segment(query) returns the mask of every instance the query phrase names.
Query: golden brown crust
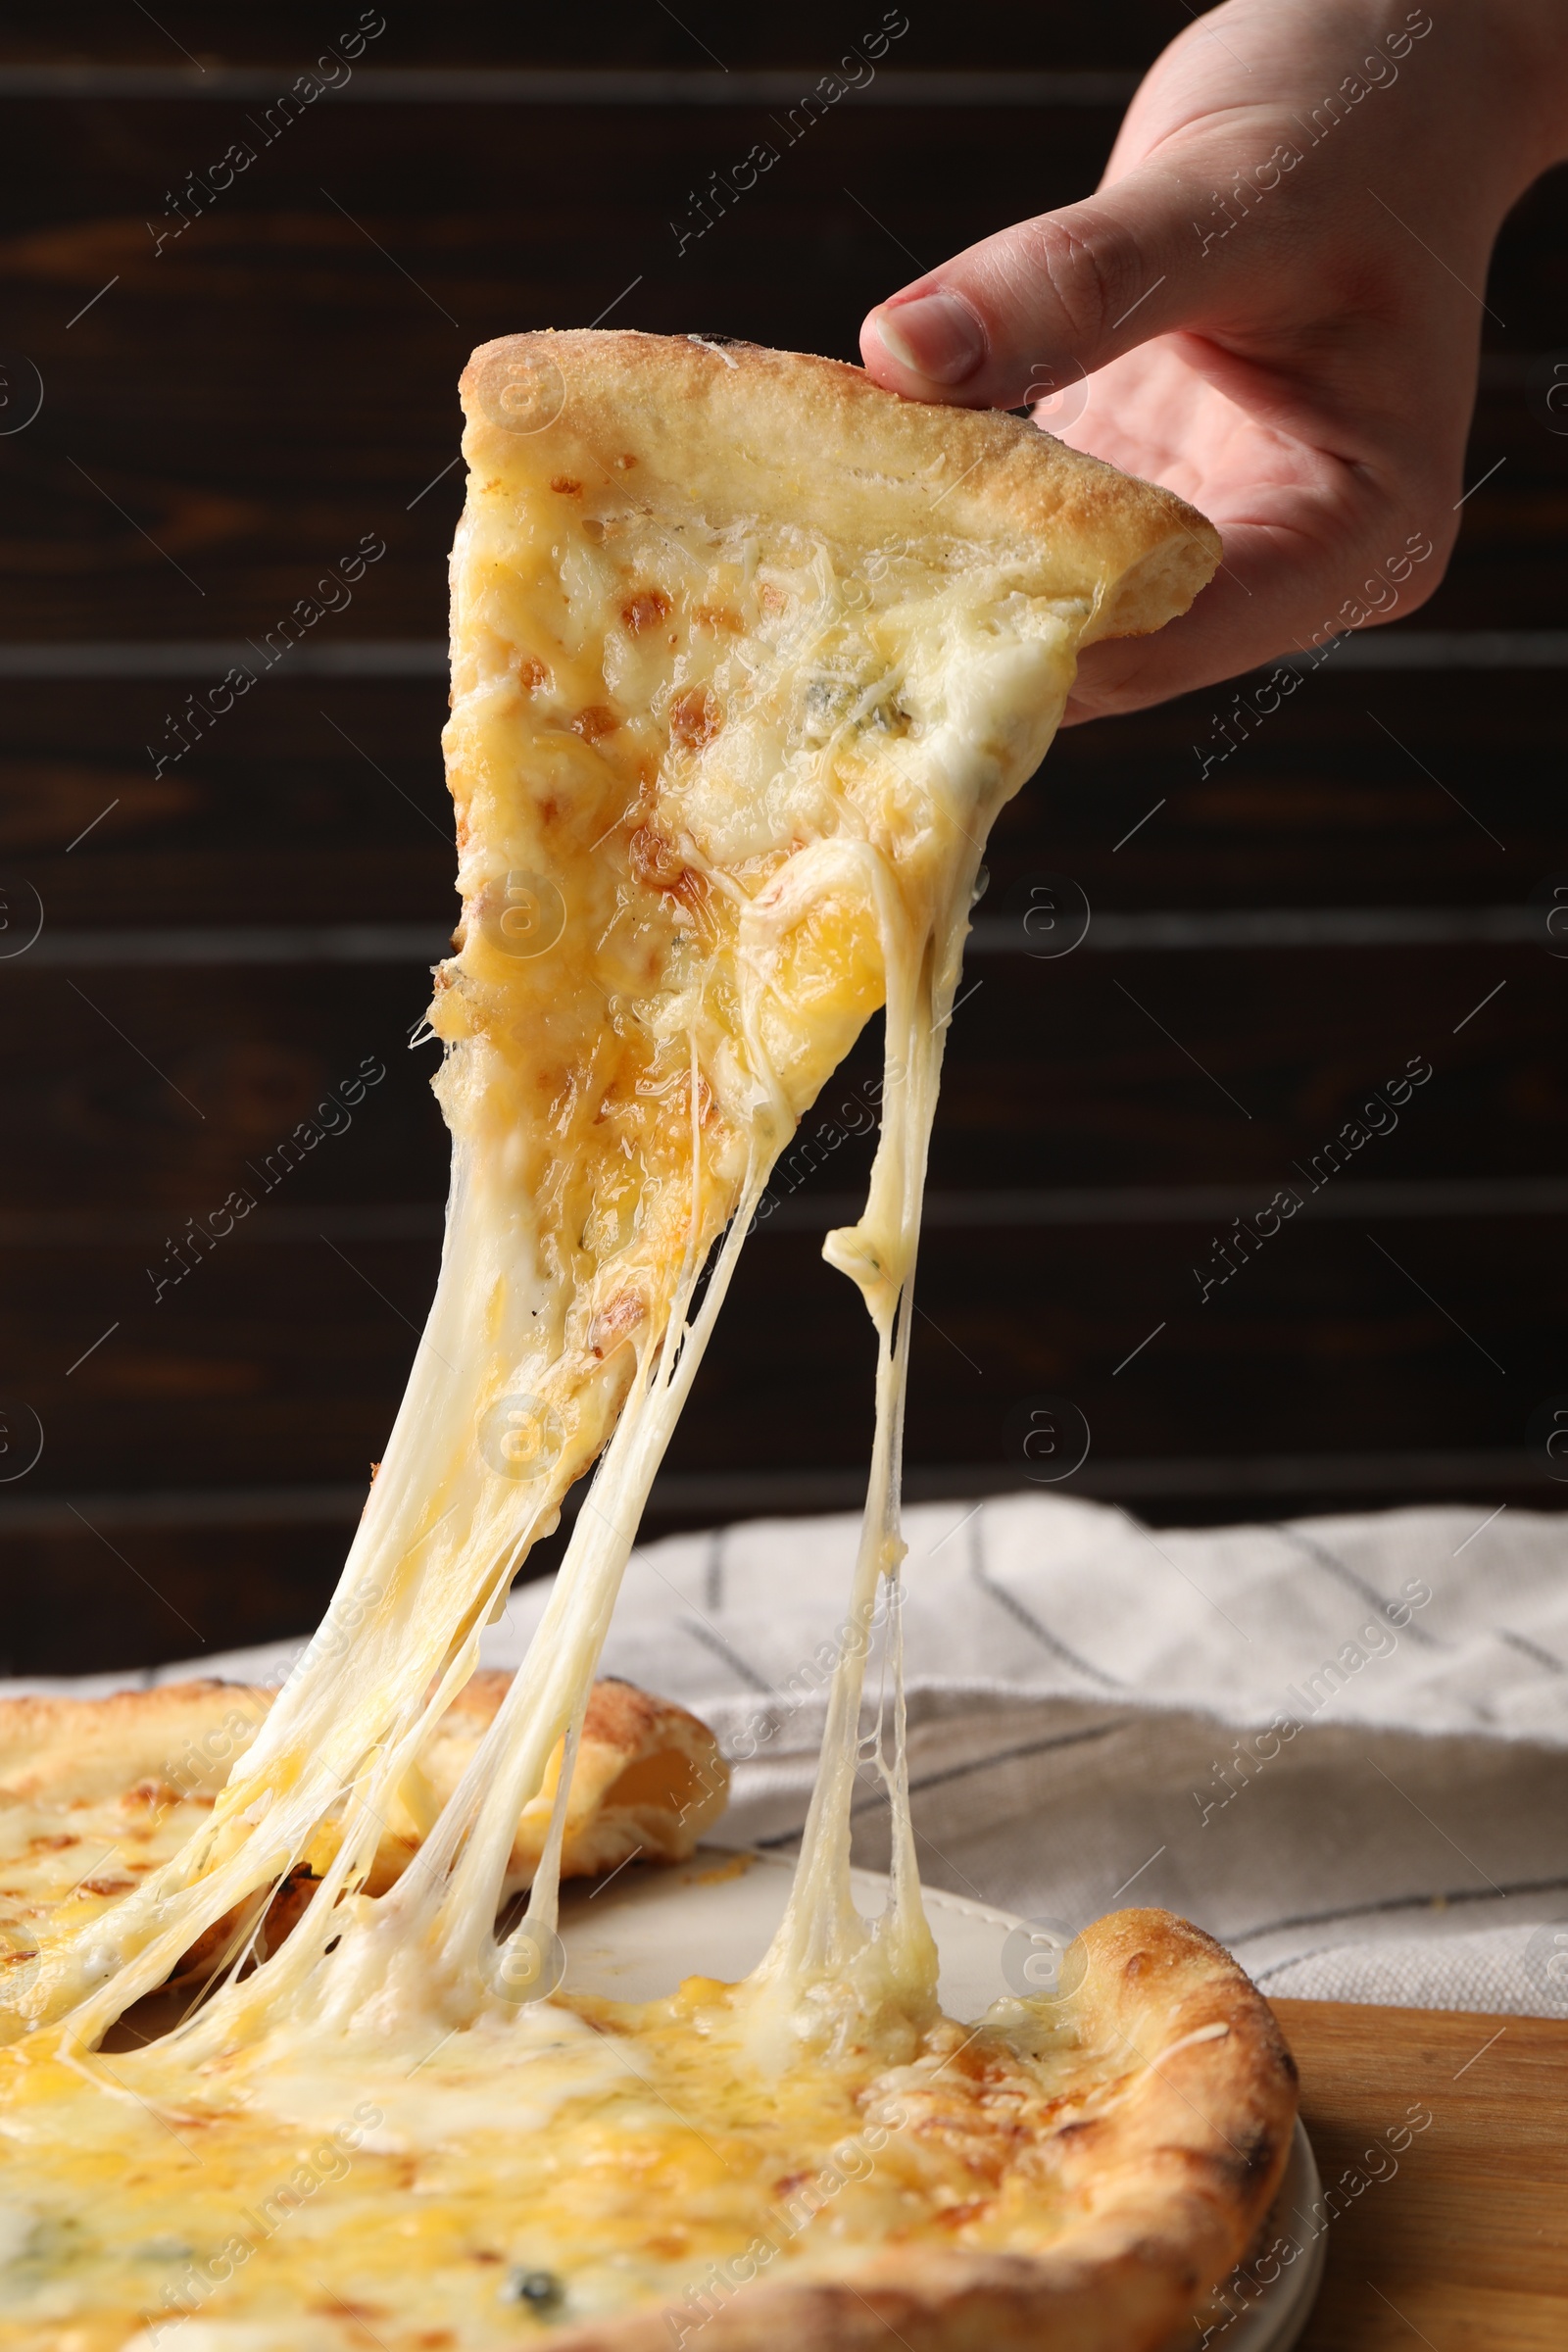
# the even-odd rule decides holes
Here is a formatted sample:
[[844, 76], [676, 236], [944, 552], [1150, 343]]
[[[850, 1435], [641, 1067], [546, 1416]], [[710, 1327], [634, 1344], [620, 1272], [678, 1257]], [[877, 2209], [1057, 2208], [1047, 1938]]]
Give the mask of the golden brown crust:
[[785, 518], [863, 547], [904, 538], [977, 542], [1015, 558], [1022, 585], [1034, 594], [1079, 598], [1095, 610], [1083, 641], [1150, 632], [1186, 610], [1216, 568], [1222, 546], [1213, 526], [1171, 492], [1126, 475], [1005, 414], [906, 401], [844, 363], [744, 343], [575, 328], [511, 336], [479, 347], [463, 375], [468, 463], [481, 475], [525, 434], [549, 452], [556, 478], [598, 496], [605, 487], [653, 510], [698, 511], [719, 526], [753, 514]]
[[[1112, 2095], [1054, 2131], [1043, 2152], [1070, 2216], [1064, 2232], [1038, 2255], [968, 2252], [918, 2239], [886, 2246], [842, 2278], [793, 2284], [757, 2279], [700, 2321], [702, 2352], [884, 2352], [890, 2336], [918, 2352], [1155, 2352], [1244, 2252], [1284, 2173], [1296, 2112], [1296, 2069], [1266, 2002], [1220, 1945], [1169, 1912], [1131, 1909], [1101, 1920], [1083, 1935], [1087, 1971], [1069, 2005], [1088, 2061], [1122, 2051], [1134, 2065]], [[691, 2313], [658, 2310], [556, 2335], [552, 2352], [662, 2352], [699, 2331]]]

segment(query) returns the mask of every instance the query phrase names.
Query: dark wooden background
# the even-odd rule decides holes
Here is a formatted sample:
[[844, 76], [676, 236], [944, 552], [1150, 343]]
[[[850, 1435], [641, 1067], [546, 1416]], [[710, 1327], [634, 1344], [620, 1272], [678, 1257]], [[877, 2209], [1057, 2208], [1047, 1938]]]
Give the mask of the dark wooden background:
[[[1177, 6], [918, 5], [872, 90], [846, 99], [683, 256], [668, 223], [882, 14], [878, 7], [602, 9], [542, 29], [543, 10], [390, 5], [348, 88], [318, 101], [160, 253], [171, 205], [359, 14], [355, 7], [113, 4], [0, 12], [5, 380], [0, 421], [0, 865], [13, 948], [45, 912], [37, 943], [0, 964], [0, 1339], [8, 1450], [1, 1505], [0, 1672], [65, 1672], [173, 1656], [302, 1630], [320, 1606], [395, 1407], [436, 1267], [446, 1145], [413, 1031], [455, 902], [440, 760], [446, 552], [458, 508], [456, 374], [473, 342], [532, 323], [718, 330], [852, 357], [860, 314], [922, 262], [1092, 187], [1134, 77], [1190, 13]], [[1221, 692], [1072, 735], [1002, 823], [969, 998], [954, 1024], [922, 1270], [907, 1457], [914, 1494], [983, 1493], [1022, 1481], [1018, 1417], [1042, 1395], [1072, 1399], [1094, 1434], [1071, 1487], [1161, 1519], [1213, 1520], [1434, 1499], [1554, 1506], [1563, 1499], [1526, 1427], [1567, 1385], [1561, 1031], [1567, 980], [1531, 893], [1568, 860], [1562, 838], [1568, 453], [1541, 391], [1567, 327], [1562, 174], [1537, 187], [1506, 228], [1490, 286], [1485, 373], [1460, 550], [1439, 597], [1411, 619], [1343, 649], [1231, 760], [1199, 777]], [[800, 1132], [818, 1161], [751, 1248], [648, 1523], [653, 1530], [856, 1500], [868, 1435], [871, 1340], [856, 1296], [815, 1254], [867, 1159], [832, 1123], [875, 1059], [870, 1039]], [[1204, 1306], [1191, 1269], [1412, 1055], [1435, 1070], [1400, 1121]], [[339, 612], [161, 778], [144, 747], [368, 531], [389, 548]], [[388, 1070], [354, 1117], [159, 1304], [147, 1271], [368, 1054]], [[1095, 909], [1087, 941], [1068, 957], [1031, 957], [1017, 909], [1043, 874], [1075, 881]]]

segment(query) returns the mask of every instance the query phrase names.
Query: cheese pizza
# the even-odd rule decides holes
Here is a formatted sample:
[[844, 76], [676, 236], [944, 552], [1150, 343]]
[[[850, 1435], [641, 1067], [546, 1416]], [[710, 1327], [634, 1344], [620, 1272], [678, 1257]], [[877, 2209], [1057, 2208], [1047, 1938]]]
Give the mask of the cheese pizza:
[[[1046, 753], [1084, 644], [1163, 625], [1210, 576], [1219, 543], [1193, 511], [1004, 416], [910, 405], [835, 363], [705, 340], [586, 331], [514, 337], [476, 352], [464, 380], [469, 489], [453, 560], [453, 695], [447, 738], [463, 915], [431, 1007], [454, 1170], [439, 1286], [395, 1429], [327, 1619], [194, 1834], [85, 1924], [43, 1924], [0, 2061], [0, 2112], [24, 2149], [24, 2246], [82, 2245], [75, 2284], [44, 2256], [18, 2305], [19, 2343], [64, 2328], [80, 2352], [122, 2342], [145, 2246], [188, 2245], [203, 2267], [144, 2323], [197, 2329], [186, 2352], [491, 2343], [503, 2329], [575, 2346], [826, 2344], [1152, 2346], [1241, 2251], [1282, 2166], [1294, 2104], [1288, 2062], [1265, 2007], [1223, 1953], [1163, 1913], [1124, 1914], [1087, 1934], [1071, 1998], [1006, 2003], [966, 2029], [942, 2018], [909, 1825], [897, 1637], [899, 1451], [921, 1192], [942, 1053], [988, 826]], [[847, 1047], [879, 1007], [886, 1023], [881, 1133], [865, 1213], [824, 1251], [861, 1290], [878, 1337], [876, 1441], [844, 1642], [792, 1899], [770, 1952], [738, 1986], [695, 1977], [666, 2001], [632, 2008], [561, 1992], [557, 1899], [594, 1669], [637, 1523], [774, 1159]], [[572, 1483], [597, 1464], [533, 1642], [504, 1698], [391, 1883], [377, 1857], [475, 1665], [480, 1633]], [[141, 2050], [104, 2052], [103, 2035], [226, 1923], [251, 1916], [310, 1870], [286, 1937], [241, 1943], [186, 2022]], [[864, 1770], [885, 1784], [893, 1824], [889, 1899], [868, 1921], [850, 1889], [850, 1800]], [[525, 1915], [497, 1936], [521, 1818], [539, 1825]], [[862, 1738], [864, 1658], [885, 1615], [884, 1709]], [[259, 2195], [304, 2148], [294, 2198]]]

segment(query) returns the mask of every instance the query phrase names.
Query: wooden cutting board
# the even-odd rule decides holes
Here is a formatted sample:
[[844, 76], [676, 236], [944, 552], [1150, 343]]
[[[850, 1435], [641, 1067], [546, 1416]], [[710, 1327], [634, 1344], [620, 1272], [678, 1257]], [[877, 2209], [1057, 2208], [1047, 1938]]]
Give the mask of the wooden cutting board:
[[1337, 2217], [1330, 2226], [1325, 2282], [1300, 2346], [1306, 2352], [1564, 2352], [1568, 2344], [1568, 2024], [1546, 2020], [1282, 2000], [1272, 2003], [1301, 2070], [1301, 2110]]

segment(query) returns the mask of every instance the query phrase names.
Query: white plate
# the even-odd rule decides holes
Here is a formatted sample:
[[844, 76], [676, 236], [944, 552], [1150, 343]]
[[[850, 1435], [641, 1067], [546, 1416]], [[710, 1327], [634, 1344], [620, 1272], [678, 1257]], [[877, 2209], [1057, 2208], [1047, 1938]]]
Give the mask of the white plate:
[[[563, 1889], [562, 1931], [568, 1957], [565, 1988], [633, 2002], [672, 1992], [699, 1956], [703, 1974], [731, 1981], [746, 1975], [760, 1959], [784, 1911], [794, 1863], [774, 1855], [702, 1848], [692, 1862], [675, 1869], [628, 1868], [594, 1889], [573, 1884]], [[1321, 2186], [1309, 2142], [1298, 2122], [1286, 2174], [1258, 2242], [1264, 2250], [1281, 2238], [1297, 2250], [1286, 2267], [1264, 2254], [1261, 2268], [1275, 2272], [1266, 2283], [1248, 2263], [1214, 2306], [1205, 2342], [1226, 2352], [1288, 2352], [1303, 2328], [1321, 2278], [1327, 2238], [1308, 2217]], [[924, 1889], [925, 1906], [939, 1951], [941, 2001], [948, 2014], [961, 2020], [978, 2016], [1005, 1989], [1000, 1964], [1002, 1943], [1020, 1923], [1017, 1917], [946, 1892]], [[856, 1901], [868, 1916], [880, 1911], [886, 1897], [886, 1881], [879, 1873], [854, 1872]], [[1185, 2331], [1178, 2342], [1191, 2349], [1196, 2339]]]

